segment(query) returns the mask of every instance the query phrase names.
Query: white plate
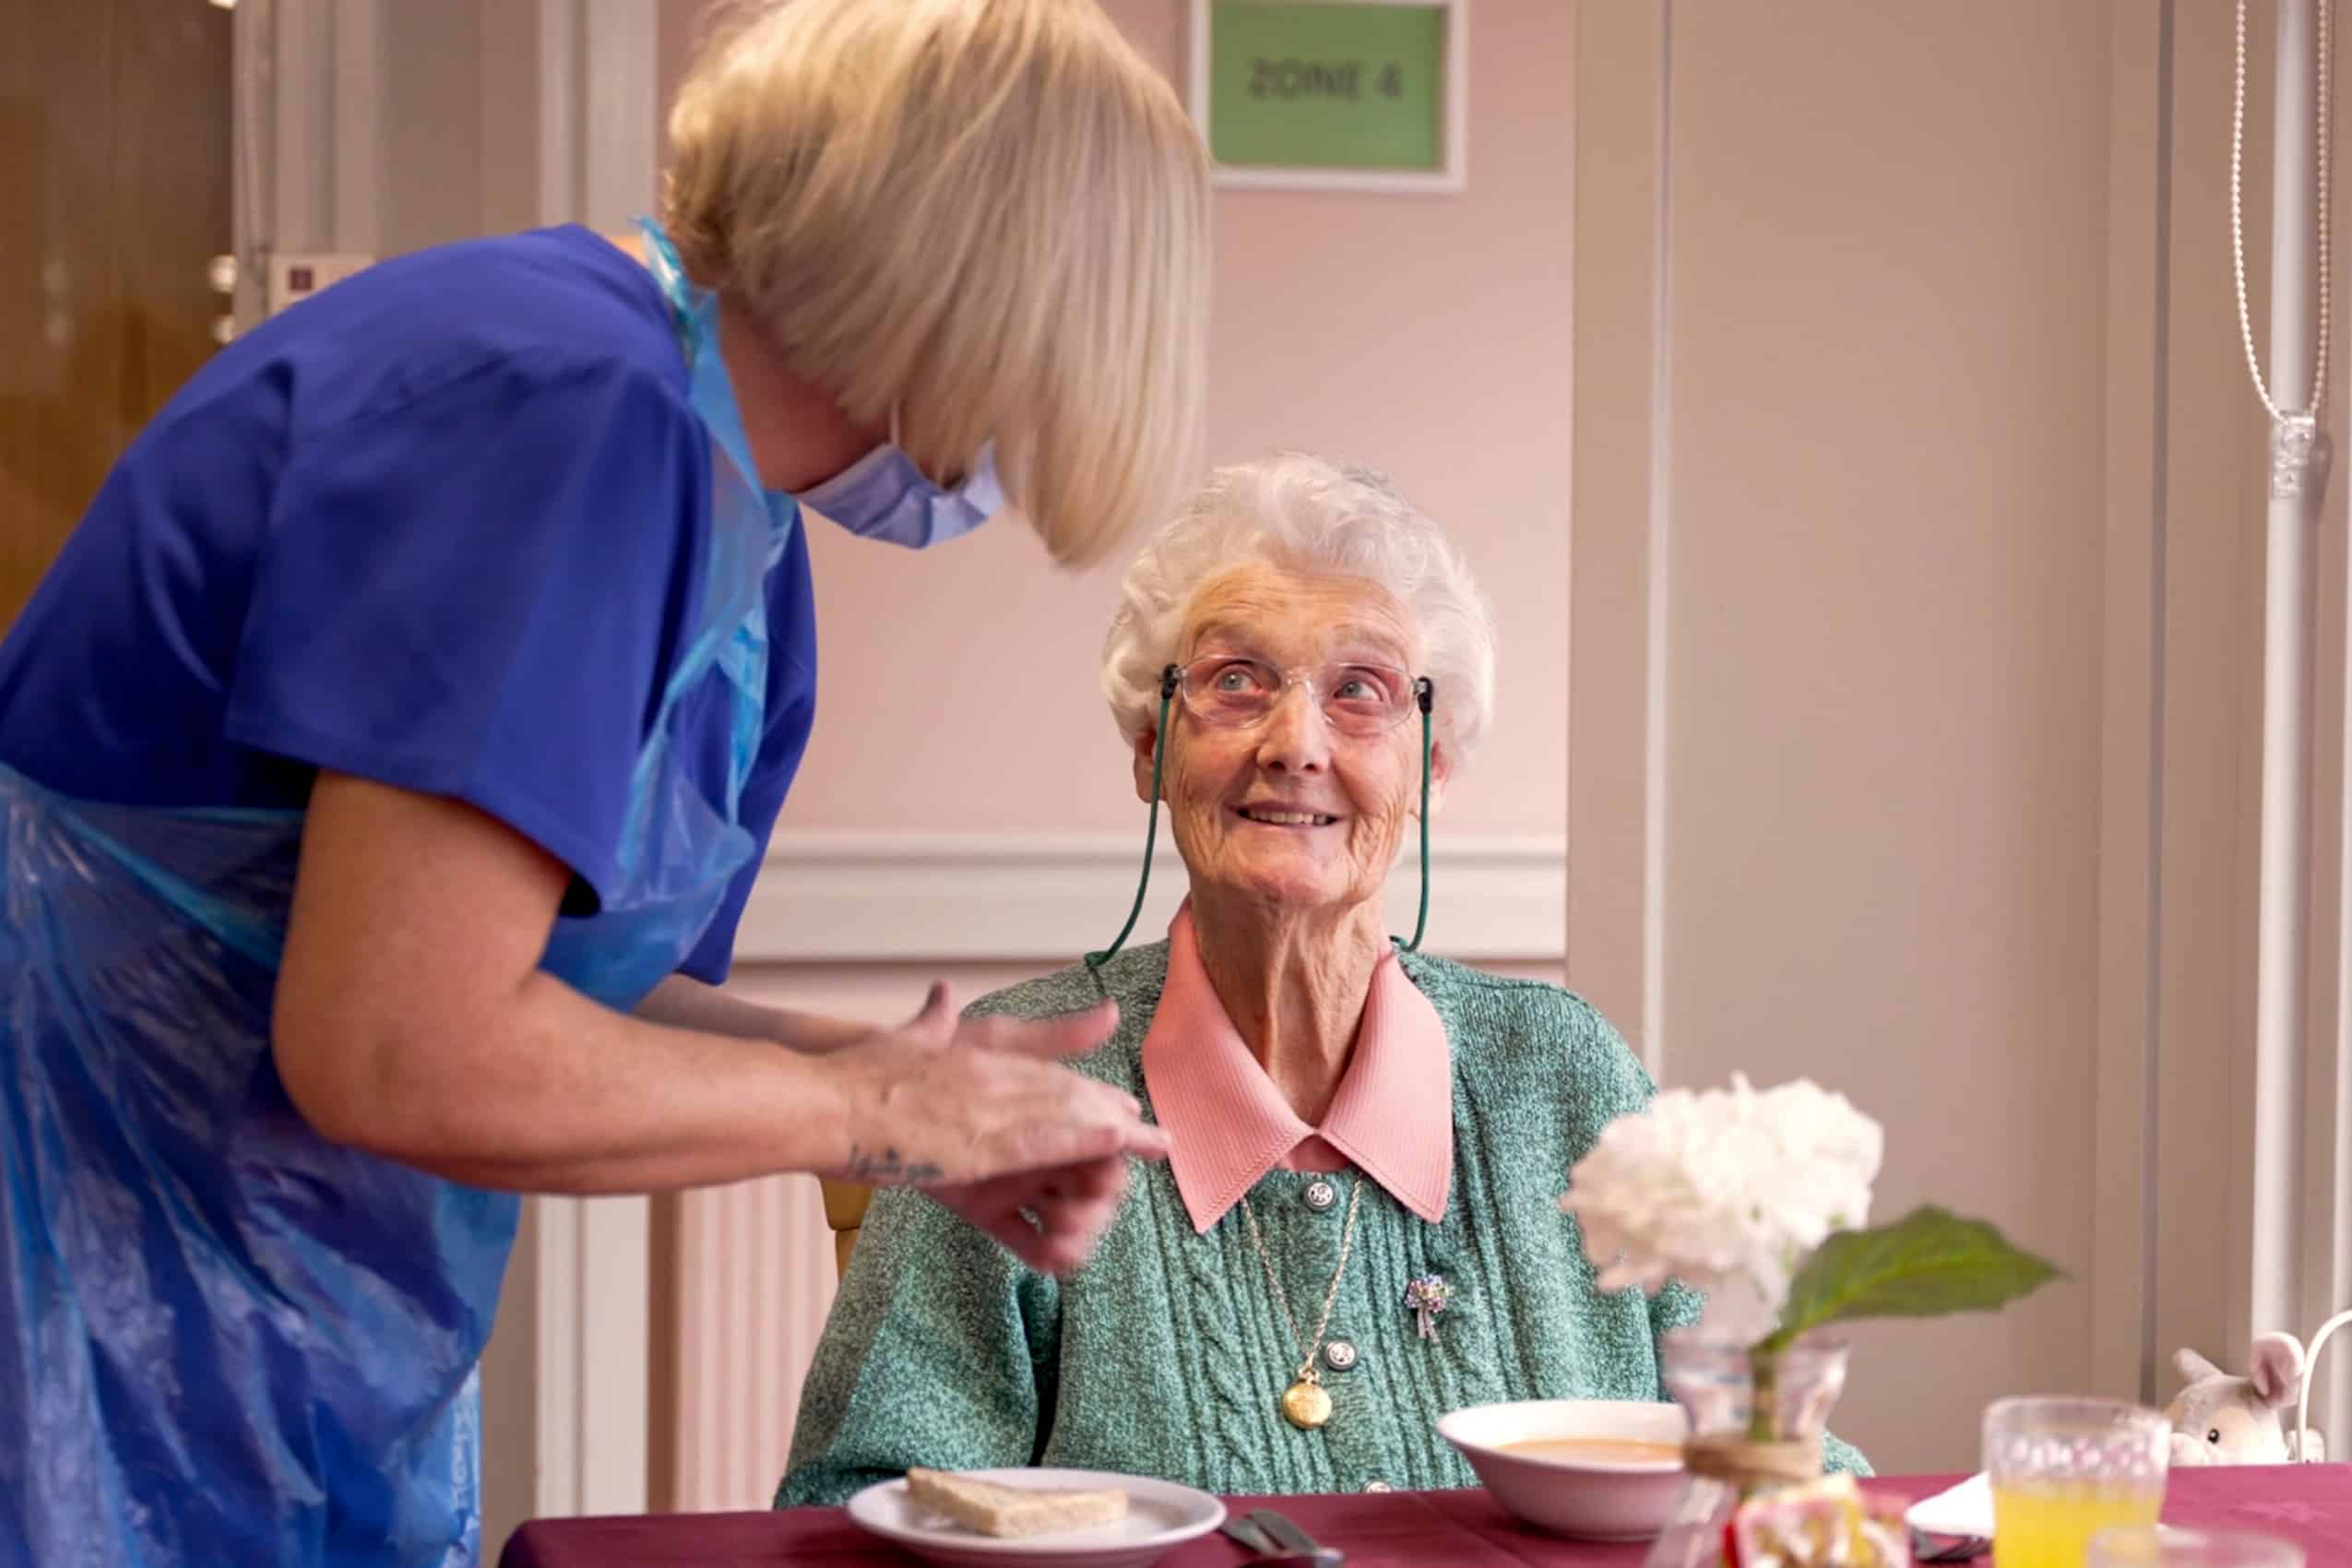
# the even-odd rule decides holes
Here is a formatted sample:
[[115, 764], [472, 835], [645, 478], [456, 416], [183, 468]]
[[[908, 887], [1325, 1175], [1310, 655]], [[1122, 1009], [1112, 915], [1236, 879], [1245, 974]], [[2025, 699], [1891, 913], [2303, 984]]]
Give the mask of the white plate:
[[853, 1523], [944, 1568], [1016, 1568], [1026, 1563], [1052, 1568], [1142, 1568], [1178, 1546], [1216, 1529], [1226, 1518], [1226, 1510], [1215, 1496], [1165, 1480], [1100, 1471], [1023, 1467], [956, 1472], [1011, 1486], [1054, 1489], [1123, 1488], [1129, 1495], [1129, 1513], [1118, 1523], [1017, 1539], [989, 1538], [954, 1524], [909, 1501], [904, 1478], [872, 1485], [850, 1499], [846, 1510]]

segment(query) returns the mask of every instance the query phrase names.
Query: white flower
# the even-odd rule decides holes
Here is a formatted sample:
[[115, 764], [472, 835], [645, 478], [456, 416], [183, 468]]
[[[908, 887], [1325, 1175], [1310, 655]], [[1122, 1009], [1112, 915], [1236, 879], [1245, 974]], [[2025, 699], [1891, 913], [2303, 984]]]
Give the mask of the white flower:
[[1759, 1093], [1736, 1074], [1729, 1089], [1663, 1091], [1642, 1111], [1613, 1119], [1574, 1168], [1559, 1206], [1576, 1217], [1604, 1291], [1636, 1284], [1654, 1293], [1669, 1275], [1709, 1293], [1708, 1324], [1728, 1337], [1761, 1338], [1784, 1305], [1792, 1272], [1833, 1232], [1864, 1225], [1884, 1146], [1882, 1128], [1842, 1097], [1802, 1079]]

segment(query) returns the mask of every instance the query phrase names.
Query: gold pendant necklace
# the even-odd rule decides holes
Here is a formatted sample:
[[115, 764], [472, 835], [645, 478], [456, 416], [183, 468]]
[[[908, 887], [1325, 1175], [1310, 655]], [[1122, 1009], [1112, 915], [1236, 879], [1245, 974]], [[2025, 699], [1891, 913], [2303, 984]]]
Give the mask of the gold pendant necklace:
[[1273, 1293], [1303, 1358], [1294, 1380], [1282, 1395], [1278, 1405], [1284, 1418], [1300, 1430], [1317, 1430], [1329, 1423], [1335, 1410], [1332, 1396], [1322, 1385], [1315, 1366], [1350, 1250], [1361, 1181], [1360, 1174], [1351, 1187], [1338, 1261], [1326, 1291], [1312, 1343], [1305, 1341], [1289, 1307], [1281, 1281], [1266, 1250], [1246, 1194], [1241, 1201], [1252, 1242], [1262, 1264]]
[[1321, 1387], [1316, 1374], [1309, 1368], [1301, 1381], [1295, 1382], [1283, 1393], [1280, 1403], [1282, 1413], [1294, 1426], [1303, 1430], [1318, 1429], [1329, 1422], [1334, 1406], [1328, 1392]]

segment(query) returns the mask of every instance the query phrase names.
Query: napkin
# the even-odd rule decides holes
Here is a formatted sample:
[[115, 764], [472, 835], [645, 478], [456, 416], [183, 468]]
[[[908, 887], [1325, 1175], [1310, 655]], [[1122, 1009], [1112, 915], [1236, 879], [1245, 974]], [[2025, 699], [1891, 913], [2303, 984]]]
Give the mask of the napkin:
[[1989, 1475], [1980, 1472], [1955, 1486], [1914, 1503], [1906, 1513], [1907, 1524], [1927, 1535], [1990, 1539], [1994, 1532], [1993, 1503]]

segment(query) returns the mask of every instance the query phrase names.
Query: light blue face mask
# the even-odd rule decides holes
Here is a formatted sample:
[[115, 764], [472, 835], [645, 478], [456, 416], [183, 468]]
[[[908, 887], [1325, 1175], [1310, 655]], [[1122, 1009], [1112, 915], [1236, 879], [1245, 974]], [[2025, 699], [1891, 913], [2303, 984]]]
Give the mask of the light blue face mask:
[[[954, 491], [930, 481], [897, 444], [898, 409], [893, 405], [890, 437], [836, 476], [789, 499], [776, 492], [764, 492], [779, 531], [790, 527], [793, 501], [816, 511], [858, 536], [920, 550], [969, 533], [1004, 505], [1004, 499], [995, 469], [992, 444], [984, 445], [972, 474]], [[695, 406], [747, 479], [754, 470], [737, 401], [719, 348], [717, 298], [689, 282], [670, 239], [658, 224], [642, 216], [637, 221], [659, 279], [678, 315], [682, 340], [693, 369]]]
[[893, 407], [891, 439], [873, 449], [837, 476], [795, 495], [801, 504], [861, 537], [921, 550], [975, 530], [1005, 504], [995, 468], [992, 445], [983, 446], [972, 474], [952, 490], [930, 481], [897, 444], [897, 410]]

